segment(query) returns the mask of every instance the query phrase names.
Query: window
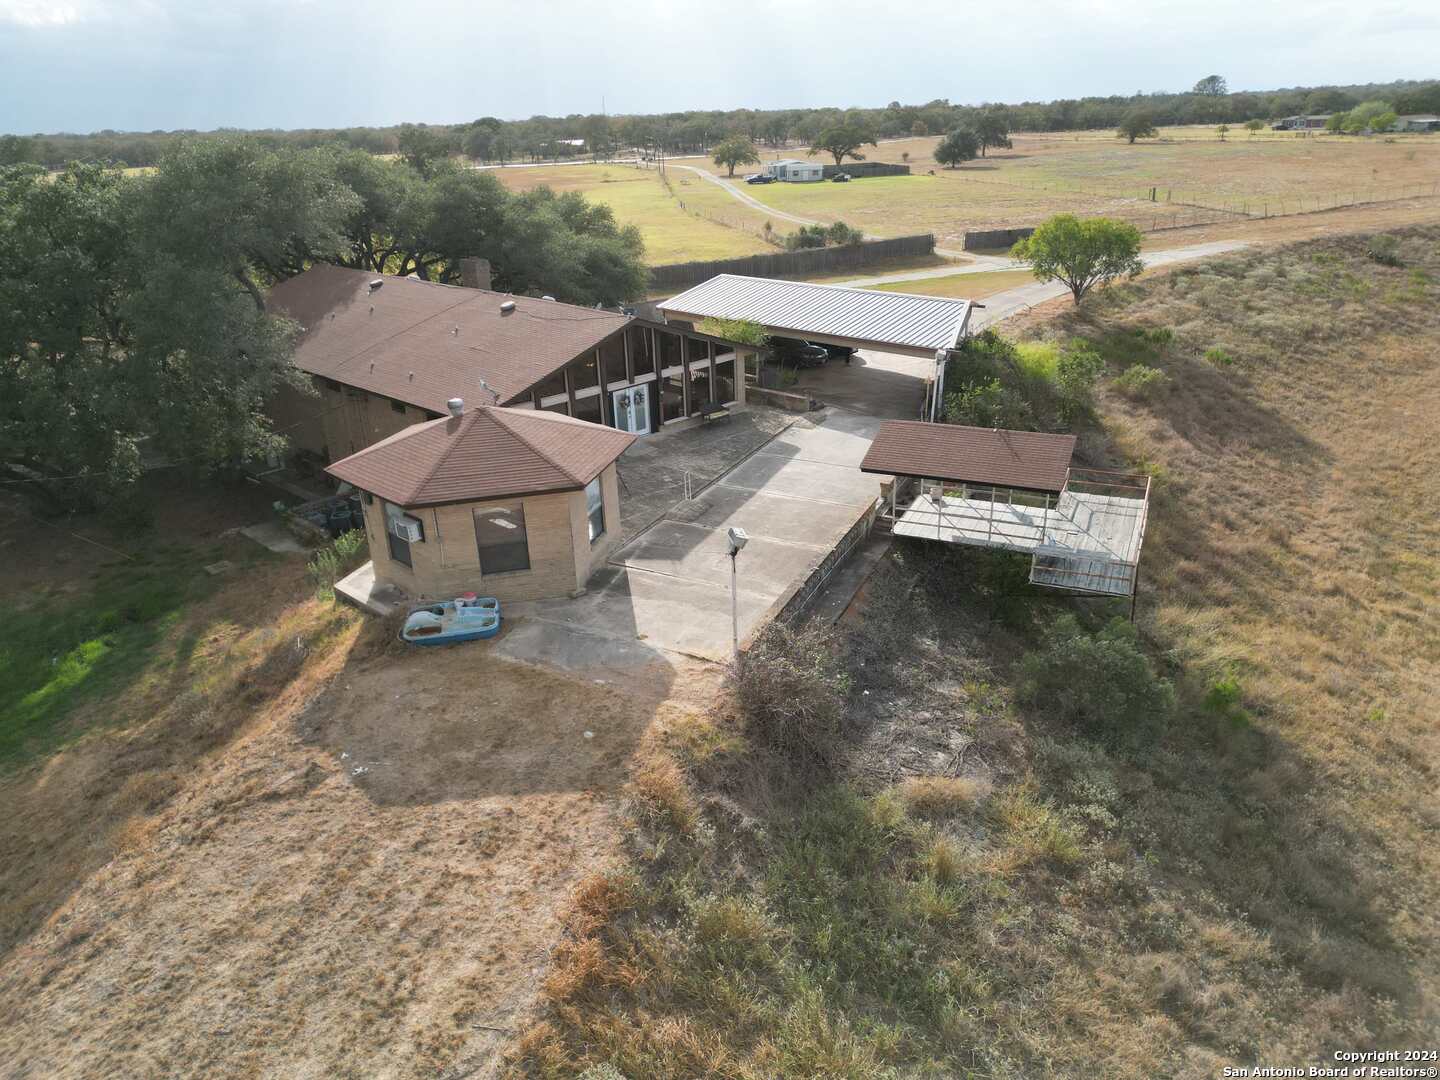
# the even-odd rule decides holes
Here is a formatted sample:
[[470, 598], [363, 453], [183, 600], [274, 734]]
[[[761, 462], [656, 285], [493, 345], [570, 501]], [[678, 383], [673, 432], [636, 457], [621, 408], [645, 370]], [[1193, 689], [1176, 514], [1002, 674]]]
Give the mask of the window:
[[545, 399], [566, 395], [565, 374], [563, 368], [546, 379], [535, 388], [535, 394], [542, 404]]
[[655, 360], [652, 350], [652, 341], [649, 328], [642, 326], [630, 326], [626, 331], [630, 344], [630, 356], [634, 377], [638, 379], [645, 375], [655, 374]]
[[390, 403], [391, 410], [401, 414], [405, 414], [407, 408], [405, 403], [391, 398]]
[[596, 476], [585, 488], [586, 505], [589, 524], [589, 539], [592, 544], [605, 533], [605, 525], [602, 483], [601, 476]]
[[599, 386], [599, 376], [597, 364], [597, 351], [592, 350], [570, 364], [569, 368], [572, 390], [577, 391]]
[[572, 415], [577, 418], [597, 424], [603, 423], [601, 397], [598, 393], [582, 396], [577, 394]]
[[384, 502], [384, 511], [387, 542], [390, 557], [393, 561], [412, 568], [411, 542], [395, 534], [394, 522], [399, 519], [416, 522], [421, 530], [420, 542], [424, 541], [423, 522], [406, 514], [403, 508], [388, 502]]
[[680, 367], [682, 363], [682, 349], [681, 338], [677, 334], [666, 332], [656, 331], [655, 336], [657, 340], [661, 372], [674, 368]]
[[718, 403], [727, 404], [736, 401], [735, 386], [735, 365], [733, 352], [717, 353], [714, 368], [714, 389], [715, 399]]
[[528, 570], [530, 562], [523, 505], [517, 504], [512, 506], [490, 507], [474, 510], [473, 517], [482, 575]]
[[619, 332], [600, 345], [599, 350], [604, 382], [606, 386], [624, 384], [629, 380], [626, 365], [624, 335]]
[[680, 376], [665, 376], [660, 383], [660, 412], [662, 424], [684, 416], [683, 382]]
[[712, 381], [708, 364], [703, 367], [698, 366], [690, 368], [690, 395], [689, 410], [691, 415], [697, 415], [704, 406], [711, 403], [711, 395]]

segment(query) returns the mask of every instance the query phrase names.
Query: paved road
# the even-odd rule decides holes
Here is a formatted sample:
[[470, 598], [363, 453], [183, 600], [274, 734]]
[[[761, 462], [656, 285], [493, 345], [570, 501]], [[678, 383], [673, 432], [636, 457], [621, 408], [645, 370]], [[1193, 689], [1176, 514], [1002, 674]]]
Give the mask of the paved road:
[[[1035, 305], [1066, 294], [1069, 290], [1061, 282], [1040, 282], [1036, 282], [994, 294], [982, 301], [984, 306], [973, 313], [970, 324], [971, 332], [983, 329]], [[1242, 241], [1217, 241], [1157, 252], [1142, 254], [1141, 259], [1147, 268], [1168, 265], [1218, 255], [1244, 248], [1248, 245]]]

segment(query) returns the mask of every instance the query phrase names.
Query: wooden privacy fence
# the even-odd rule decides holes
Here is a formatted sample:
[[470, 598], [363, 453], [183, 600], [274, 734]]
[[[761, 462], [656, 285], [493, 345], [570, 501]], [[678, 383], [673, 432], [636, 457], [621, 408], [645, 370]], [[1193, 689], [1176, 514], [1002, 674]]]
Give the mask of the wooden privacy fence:
[[879, 240], [864, 241], [858, 244], [763, 254], [728, 259], [657, 266], [650, 269], [650, 285], [652, 292], [687, 288], [721, 274], [731, 274], [770, 278], [798, 277], [864, 268], [889, 259], [927, 255], [934, 253], [935, 241], [932, 233]]

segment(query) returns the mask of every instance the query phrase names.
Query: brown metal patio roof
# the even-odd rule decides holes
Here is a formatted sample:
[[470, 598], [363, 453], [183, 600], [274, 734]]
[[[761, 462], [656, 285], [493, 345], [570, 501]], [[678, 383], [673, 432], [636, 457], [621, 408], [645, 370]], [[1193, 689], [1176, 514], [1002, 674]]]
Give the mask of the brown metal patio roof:
[[328, 473], [401, 507], [426, 506], [578, 489], [583, 487], [621, 455], [635, 440], [634, 435], [556, 413], [514, 408], [482, 407], [410, 427], [328, 467]]
[[1050, 434], [912, 421], [889, 421], [883, 423], [859, 467], [865, 472], [916, 477], [1055, 493], [1063, 490], [1076, 441], [1073, 435]]

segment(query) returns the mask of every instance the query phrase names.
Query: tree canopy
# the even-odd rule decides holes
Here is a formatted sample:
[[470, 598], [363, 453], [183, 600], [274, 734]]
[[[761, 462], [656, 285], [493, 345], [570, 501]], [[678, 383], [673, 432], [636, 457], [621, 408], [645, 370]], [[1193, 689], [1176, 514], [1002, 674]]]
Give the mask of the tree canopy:
[[1142, 235], [1129, 223], [1103, 218], [1080, 219], [1071, 214], [1060, 214], [1051, 218], [1037, 228], [1032, 235], [1014, 245], [1011, 256], [1029, 262], [1036, 277], [1043, 281], [1060, 280], [1069, 288], [1077, 305], [1093, 287], [1121, 276], [1135, 277], [1144, 268], [1139, 256]]
[[980, 140], [975, 132], [967, 128], [960, 128], [949, 133], [935, 149], [934, 155], [936, 162], [950, 168], [977, 157], [980, 149]]
[[861, 124], [849, 121], [826, 127], [816, 136], [807, 152], [812, 156], [822, 152], [832, 155], [838, 167], [847, 156], [855, 160], [865, 160], [865, 155], [859, 152], [861, 145], [877, 145], [877, 138], [874, 132]]
[[643, 294], [646, 278], [638, 230], [617, 226], [609, 207], [543, 188], [512, 195], [489, 174], [459, 167], [441, 157], [412, 164], [383, 160], [359, 150], [273, 148], [246, 136], [185, 139], [170, 146], [152, 175], [128, 175], [96, 165], [74, 165], [51, 177], [29, 165], [0, 167], [0, 467], [34, 477], [63, 503], [92, 503], [114, 498], [140, 475], [143, 460], [204, 472], [280, 449], [284, 433], [272, 430], [263, 408], [281, 384], [303, 385], [290, 360], [294, 326], [265, 312], [267, 287], [319, 261], [456, 283], [460, 258], [480, 255], [492, 263], [496, 288], [585, 304], [614, 304]]
[[713, 160], [716, 165], [727, 166], [729, 176], [733, 177], [738, 165], [759, 163], [760, 157], [754, 144], [746, 137], [739, 135], [733, 135], [718, 143], [714, 149]]
[[977, 118], [973, 129], [978, 141], [981, 156], [985, 156], [988, 148], [998, 148], [1009, 149], [1013, 147], [1009, 137], [1010, 121], [1003, 110], [992, 108], [984, 111]]
[[1153, 117], [1147, 110], [1136, 110], [1127, 114], [1122, 119], [1117, 129], [1117, 137], [1125, 137], [1131, 145], [1139, 138], [1152, 138], [1158, 136], [1158, 131], [1155, 125]]
[[1204, 77], [1197, 81], [1192, 90], [1193, 94], [1208, 96], [1221, 96], [1228, 93], [1228, 86], [1224, 77], [1217, 74], [1213, 74]]

